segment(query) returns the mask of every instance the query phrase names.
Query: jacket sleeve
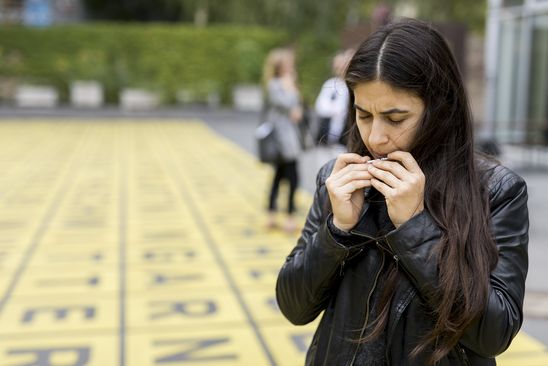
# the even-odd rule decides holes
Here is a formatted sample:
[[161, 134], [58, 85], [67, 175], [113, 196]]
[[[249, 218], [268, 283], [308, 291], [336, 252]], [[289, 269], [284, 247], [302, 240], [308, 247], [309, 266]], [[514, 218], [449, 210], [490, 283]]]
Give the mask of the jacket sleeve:
[[[494, 357], [507, 349], [520, 328], [523, 320], [522, 312], [526, 277], [528, 266], [528, 228], [527, 189], [523, 179], [506, 169], [506, 174], [500, 178], [491, 193], [491, 228], [499, 254], [498, 263], [491, 273], [487, 305], [484, 313], [466, 329], [461, 341], [464, 346], [483, 357]], [[431, 216], [426, 211], [414, 217], [394, 231], [387, 235], [387, 241], [422, 297], [434, 308], [439, 301], [438, 292], [439, 287], [437, 265], [434, 257], [430, 255], [431, 250], [439, 241], [442, 234]]]
[[326, 206], [328, 198], [323, 176], [327, 176], [332, 168], [332, 164], [321, 169], [316, 182], [317, 186], [313, 202], [308, 214], [305, 225], [296, 246], [288, 256], [279, 273], [276, 286], [276, 295], [278, 304], [285, 317], [295, 325], [303, 325], [313, 321], [328, 304], [333, 288], [339, 284], [343, 262], [351, 254], [352, 248], [337, 242], [327, 227]]

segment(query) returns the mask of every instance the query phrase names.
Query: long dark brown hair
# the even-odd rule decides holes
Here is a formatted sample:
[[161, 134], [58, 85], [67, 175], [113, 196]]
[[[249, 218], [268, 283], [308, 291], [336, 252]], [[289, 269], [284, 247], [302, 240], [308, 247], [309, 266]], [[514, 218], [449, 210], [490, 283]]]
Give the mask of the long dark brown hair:
[[[436, 297], [440, 299], [438, 306], [432, 310], [433, 327], [412, 353], [411, 357], [430, 350], [429, 364], [434, 364], [447, 355], [458, 342], [467, 326], [483, 312], [487, 303], [489, 276], [497, 261], [498, 256], [495, 244], [489, 229], [490, 225], [488, 196], [475, 160], [472, 117], [459, 69], [447, 44], [439, 33], [426, 23], [409, 19], [387, 25], [374, 33], [360, 45], [348, 66], [345, 77], [350, 93], [348, 147], [351, 152], [370, 156], [356, 126], [356, 115], [353, 91], [358, 84], [376, 80], [388, 83], [392, 87], [412, 93], [421, 98], [425, 106], [425, 112], [419, 124], [410, 153], [414, 156], [426, 177], [424, 199], [426, 209], [441, 229], [442, 236], [434, 254], [438, 264], [439, 282]], [[361, 341], [368, 341], [382, 333], [386, 326], [393, 290], [399, 276], [398, 269], [394, 266], [388, 275], [380, 301], [377, 319], [373, 323], [373, 330]]]

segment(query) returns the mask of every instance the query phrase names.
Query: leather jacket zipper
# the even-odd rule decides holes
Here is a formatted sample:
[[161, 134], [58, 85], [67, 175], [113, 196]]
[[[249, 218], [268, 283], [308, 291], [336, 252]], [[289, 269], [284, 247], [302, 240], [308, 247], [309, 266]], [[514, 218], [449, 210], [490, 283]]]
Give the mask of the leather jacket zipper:
[[396, 317], [392, 326], [387, 333], [387, 341], [385, 355], [387, 364], [390, 364], [390, 357], [389, 350], [391, 345], [392, 337], [397, 325], [401, 318], [404, 311], [411, 302], [417, 292], [413, 289], [408, 291], [406, 295], [405, 299], [402, 303], [398, 305]]
[[358, 248], [360, 249], [351, 256], [350, 257], [350, 252], [348, 249], [345, 256], [341, 264], [339, 275], [342, 276], [344, 275], [344, 269], [348, 261], [354, 258], [363, 252], [363, 248]]
[[[368, 295], [366, 303], [366, 316], [365, 321], [360, 333], [359, 339], [361, 340], [363, 337], [363, 335], [367, 326], [369, 315], [370, 300], [374, 290], [375, 290], [379, 276], [383, 269], [385, 260], [385, 256], [383, 254], [382, 258], [381, 265], [377, 273], [376, 273], [374, 282], [372, 287]], [[360, 345], [359, 343], [356, 348], [349, 366], [351, 366], [354, 364]]]
[[[463, 347], [459, 344], [457, 344], [457, 348], [459, 357], [465, 366], [470, 366], [470, 362], [466, 353]], [[410, 302], [413, 297], [411, 293], [404, 303], [404, 306], [402, 310], [398, 312], [397, 318], [396, 318], [393, 326], [390, 330], [388, 334], [390, 339], [391, 338], [390, 334], [392, 333], [401, 317], [403, 310]], [[389, 252], [393, 257], [396, 262], [397, 269], [399, 265], [399, 258], [391, 246], [387, 239], [384, 240], [388, 246], [388, 249], [381, 247]], [[386, 353], [386, 359], [388, 362], [389, 358], [388, 352], [389, 346], [388, 342]], [[403, 267], [404, 271], [406, 269]]]
[[[386, 358], [388, 364], [390, 359], [389, 354], [389, 349], [392, 336], [391, 336], [395, 329], [404, 311], [412, 300], [416, 292], [412, 290], [408, 295], [403, 303], [398, 306], [398, 309], [394, 323], [387, 333], [387, 337]], [[389, 247], [387, 248], [380, 243], [379, 240], [376, 241], [379, 248], [387, 253], [392, 257], [395, 262], [396, 266], [396, 270], [399, 270], [399, 256], [395, 252], [384, 235], [380, 241], [385, 243]], [[404, 270], [406, 268], [402, 267]]]
[[459, 344], [457, 344], [457, 348], [460, 355], [459, 355], [465, 366], [470, 366], [470, 363], [468, 357], [464, 348]]
[[340, 267], [339, 274], [342, 277], [344, 274], [344, 268], [347, 260], [349, 256], [349, 251], [347, 248], [345, 255], [345, 257], [342, 262]]
[[[388, 241], [387, 239], [386, 241], [386, 237], [387, 236], [383, 237], [383, 242], [387, 243], [388, 249], [384, 249], [386, 250], [392, 255], [394, 260], [395, 260], [397, 268], [399, 268], [399, 257]], [[409, 274], [404, 266], [402, 266], [403, 271], [407, 273], [409, 276]]]
[[363, 233], [356, 230], [351, 230], [350, 233], [356, 235], [363, 237], [364, 237], [373, 241], [377, 242], [378, 239]]

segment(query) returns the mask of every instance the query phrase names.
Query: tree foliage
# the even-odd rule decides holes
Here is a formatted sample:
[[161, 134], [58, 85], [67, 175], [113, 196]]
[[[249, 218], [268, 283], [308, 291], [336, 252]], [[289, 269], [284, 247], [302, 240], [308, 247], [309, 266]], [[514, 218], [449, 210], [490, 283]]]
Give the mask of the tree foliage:
[[322, 33], [340, 28], [344, 23], [353, 0], [157, 0], [153, 1], [145, 0], [84, 0], [88, 18], [105, 20], [166, 21], [196, 22], [200, 14], [205, 15], [207, 23], [234, 23], [250, 25], [258, 25], [270, 27], [279, 27], [299, 34], [305, 31], [312, 31]]
[[248, 25], [258, 25], [283, 29], [295, 35], [299, 35], [306, 32], [312, 32], [321, 37], [329, 33], [338, 32], [346, 26], [369, 20], [375, 8], [380, 4], [386, 4], [395, 9], [414, 8], [417, 17], [437, 22], [460, 22], [475, 30], [483, 30], [487, 4], [486, 0], [448, 0], [444, 1], [434, 0], [318, 0], [153, 0], [84, 0], [88, 16], [92, 19], [128, 21], [155, 21], [192, 22], [198, 25], [225, 23], [234, 23]]
[[465, 24], [469, 28], [478, 32], [483, 32], [487, 8], [487, 1], [467, 0], [447, 0], [443, 1], [433, 0], [422, 0], [416, 2], [418, 13], [418, 17], [438, 22], [456, 22]]

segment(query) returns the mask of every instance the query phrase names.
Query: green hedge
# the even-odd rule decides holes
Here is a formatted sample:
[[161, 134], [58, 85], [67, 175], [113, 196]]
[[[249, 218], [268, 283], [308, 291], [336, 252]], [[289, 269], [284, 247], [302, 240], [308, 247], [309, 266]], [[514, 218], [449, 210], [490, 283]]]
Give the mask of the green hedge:
[[312, 33], [304, 33], [298, 39], [296, 48], [297, 54], [297, 65], [299, 76], [301, 92], [306, 102], [311, 106], [313, 105], [322, 85], [331, 75], [331, 68], [333, 56], [339, 48], [339, 38], [335, 35], [328, 37], [319, 37]]
[[287, 43], [287, 33], [258, 27], [214, 26], [201, 29], [190, 26], [162, 24], [131, 24], [94, 23], [90, 24], [56, 26], [42, 29], [19, 27], [0, 27], [0, 78], [9, 78], [24, 82], [54, 85], [61, 93], [62, 98], [66, 100], [71, 80], [93, 79], [102, 83], [106, 91], [107, 101], [116, 103], [121, 87], [142, 87], [159, 91], [165, 102], [172, 102], [178, 90], [183, 89], [191, 90], [196, 97], [202, 98], [213, 90], [218, 91], [224, 101], [228, 100], [232, 86], [240, 82], [259, 83], [261, 75], [263, 60], [269, 49]]
[[[67, 101], [71, 80], [96, 80], [102, 83], [105, 89], [107, 102], [116, 103], [122, 87], [140, 87], [158, 91], [164, 103], [172, 103], [176, 98], [177, 92], [182, 89], [189, 90], [196, 99], [203, 101], [212, 90], [220, 93], [223, 102], [229, 102], [232, 88], [237, 83], [260, 83], [264, 58], [271, 48], [289, 44], [290, 38], [287, 32], [263, 28], [228, 25], [218, 25], [201, 28], [185, 25], [138, 23], [88, 23], [73, 25], [63, 25], [44, 28], [30, 28], [19, 26], [0, 26], [0, 78], [11, 82], [53, 85], [59, 90], [62, 100]], [[322, 83], [329, 75], [330, 59], [337, 47], [337, 42], [333, 39], [318, 38], [311, 34], [304, 34], [296, 40], [297, 57], [303, 95], [308, 102], [312, 103]]]

